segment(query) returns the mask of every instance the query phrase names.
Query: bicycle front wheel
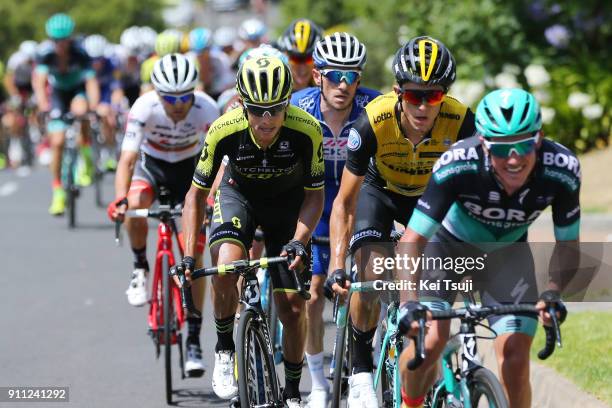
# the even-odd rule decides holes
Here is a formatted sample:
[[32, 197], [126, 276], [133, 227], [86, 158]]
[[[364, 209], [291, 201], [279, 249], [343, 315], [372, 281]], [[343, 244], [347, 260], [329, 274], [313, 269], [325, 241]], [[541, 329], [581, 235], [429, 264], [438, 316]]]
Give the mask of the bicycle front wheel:
[[168, 404], [172, 404], [172, 380], [171, 357], [172, 335], [172, 322], [174, 317], [173, 314], [172, 304], [170, 296], [169, 259], [168, 255], [164, 255], [162, 258], [162, 277], [163, 297], [162, 301], [163, 307], [163, 328], [164, 350], [166, 400]]
[[471, 377], [468, 383], [468, 389], [470, 393], [470, 399], [474, 408], [508, 408], [509, 406], [502, 387], [500, 383], [493, 373], [484, 367], [480, 367], [473, 371]]
[[280, 403], [279, 387], [273, 357], [270, 335], [265, 333], [265, 319], [260, 319], [259, 315], [252, 309], [247, 309], [241, 312], [237, 335], [237, 354], [238, 382], [241, 408]]
[[341, 328], [336, 328], [336, 341], [334, 345], [334, 355], [332, 356], [334, 363], [334, 376], [332, 400], [332, 408], [339, 408], [342, 401], [342, 397], [344, 386], [346, 382], [348, 365], [347, 360], [346, 333], [350, 326], [347, 324]]

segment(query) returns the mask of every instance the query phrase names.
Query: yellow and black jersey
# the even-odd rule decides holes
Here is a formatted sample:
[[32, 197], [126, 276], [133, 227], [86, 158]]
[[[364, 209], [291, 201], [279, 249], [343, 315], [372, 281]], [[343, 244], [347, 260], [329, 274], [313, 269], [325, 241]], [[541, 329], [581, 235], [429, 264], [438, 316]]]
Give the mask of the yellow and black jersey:
[[266, 196], [275, 196], [301, 186], [305, 189], [319, 190], [324, 186], [324, 163], [322, 145], [322, 132], [318, 121], [308, 113], [290, 104], [287, 110], [286, 118], [274, 142], [265, 150], [258, 145], [251, 132], [243, 109], [235, 109], [223, 115], [214, 122], [208, 131], [202, 153], [193, 178], [193, 185], [202, 189], [210, 189], [224, 156], [228, 156], [228, 164], [225, 172], [224, 179], [247, 195]]
[[430, 132], [416, 146], [404, 136], [400, 128], [400, 114], [398, 98], [393, 91], [377, 98], [368, 104], [350, 132], [347, 145], [347, 158], [346, 167], [355, 175], [366, 176], [365, 182], [407, 196], [421, 196], [430, 177], [432, 169], [437, 159], [457, 141], [472, 136], [475, 131], [474, 115], [470, 109], [452, 97], [445, 95], [439, 113]]

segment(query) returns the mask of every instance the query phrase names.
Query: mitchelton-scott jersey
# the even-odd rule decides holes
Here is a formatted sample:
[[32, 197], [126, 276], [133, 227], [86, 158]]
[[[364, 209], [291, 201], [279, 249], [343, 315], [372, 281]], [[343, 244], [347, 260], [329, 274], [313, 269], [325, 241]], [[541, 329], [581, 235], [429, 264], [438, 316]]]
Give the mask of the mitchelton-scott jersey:
[[324, 180], [324, 166], [321, 128], [317, 120], [301, 109], [289, 104], [286, 117], [273, 143], [264, 150], [260, 147], [253, 136], [243, 109], [235, 109], [223, 115], [212, 124], [205, 139], [205, 145], [193, 178], [193, 185], [201, 189], [210, 189], [224, 156], [229, 158], [223, 180], [231, 180], [231, 184], [247, 195], [253, 197], [274, 197], [298, 187], [313, 190], [323, 189]]

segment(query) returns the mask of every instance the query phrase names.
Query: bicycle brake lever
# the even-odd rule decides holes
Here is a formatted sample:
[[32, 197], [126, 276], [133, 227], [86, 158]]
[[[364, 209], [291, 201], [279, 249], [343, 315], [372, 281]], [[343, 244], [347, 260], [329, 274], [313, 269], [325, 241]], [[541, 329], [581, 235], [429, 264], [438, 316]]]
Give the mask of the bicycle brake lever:
[[121, 225], [121, 221], [117, 220], [115, 222], [115, 243], [116, 247], [121, 247], [122, 245]]
[[562, 348], [562, 341], [561, 336], [560, 327], [556, 313], [557, 311], [555, 307], [551, 304], [548, 308], [548, 311], [551, 316], [551, 318], [553, 322], [553, 327], [555, 332], [556, 342], [558, 346], [558, 347]]
[[187, 284], [186, 278], [184, 272], [181, 267], [176, 269], [176, 274], [178, 277], [181, 284], [180, 293], [181, 293], [182, 307], [188, 311], [188, 314], [197, 318], [201, 318], [201, 312], [195, 307], [193, 303], [193, 299], [191, 290], [191, 286]]

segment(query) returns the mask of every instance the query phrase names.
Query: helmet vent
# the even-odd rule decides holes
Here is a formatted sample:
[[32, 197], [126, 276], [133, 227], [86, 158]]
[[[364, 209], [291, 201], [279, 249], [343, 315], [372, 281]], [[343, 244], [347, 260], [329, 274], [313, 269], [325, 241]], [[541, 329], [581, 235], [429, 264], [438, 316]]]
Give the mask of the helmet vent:
[[508, 107], [510, 108], [501, 108], [501, 111], [506, 121], [506, 122], [510, 122], [512, 118], [514, 108], [512, 107]]

